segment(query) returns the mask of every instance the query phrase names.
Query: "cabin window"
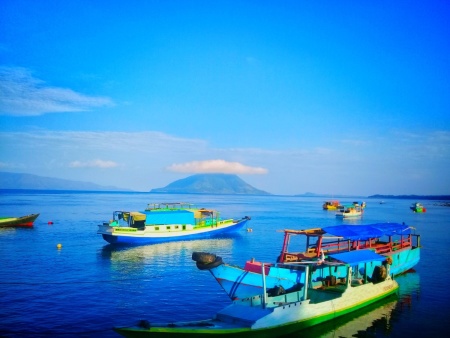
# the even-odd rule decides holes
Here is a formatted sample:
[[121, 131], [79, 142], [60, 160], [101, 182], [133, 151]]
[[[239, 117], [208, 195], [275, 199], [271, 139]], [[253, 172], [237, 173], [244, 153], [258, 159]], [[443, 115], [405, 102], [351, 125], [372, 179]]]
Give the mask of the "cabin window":
[[182, 228], [182, 230], [186, 230], [186, 225], [183, 225]]
[[179, 229], [179, 228], [178, 224], [176, 227], [175, 225], [175, 229]]
[[170, 230], [170, 226], [168, 226], [167, 225], [166, 230]]
[[158, 225], [156, 228], [155, 226], [155, 230], [159, 230], [159, 229]]

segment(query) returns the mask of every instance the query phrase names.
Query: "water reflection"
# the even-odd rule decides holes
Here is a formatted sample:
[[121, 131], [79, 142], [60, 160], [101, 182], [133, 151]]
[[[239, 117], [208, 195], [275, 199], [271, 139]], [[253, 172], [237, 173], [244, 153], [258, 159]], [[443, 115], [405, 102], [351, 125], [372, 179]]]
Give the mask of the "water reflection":
[[147, 264], [151, 263], [156, 266], [163, 263], [165, 267], [172, 266], [179, 266], [180, 260], [191, 259], [192, 252], [197, 251], [207, 251], [211, 252], [230, 251], [233, 244], [233, 239], [229, 238], [222, 238], [220, 239], [200, 240], [171, 242], [165, 243], [131, 247], [116, 247], [112, 245], [105, 245], [101, 251], [101, 258], [109, 260], [113, 263], [118, 262], [129, 262]]
[[344, 224], [362, 224], [363, 222], [362, 215], [361, 217], [349, 218], [335, 218], [337, 219], [337, 223], [339, 224], [343, 223]]
[[169, 270], [176, 271], [181, 271], [180, 267], [193, 268], [195, 265], [191, 258], [194, 251], [223, 252], [229, 252], [233, 244], [233, 239], [227, 238], [219, 239], [173, 242], [131, 247], [116, 247], [109, 245], [105, 245], [101, 251], [99, 264], [110, 263], [113, 270], [129, 273], [147, 272], [151, 269], [152, 274], [160, 275]]
[[415, 302], [418, 301], [418, 297], [420, 289], [420, 275], [412, 271], [395, 278], [400, 286], [398, 294], [371, 305], [360, 310], [341, 317], [329, 322], [289, 335], [288, 337], [317, 338], [346, 337], [361, 337], [390, 336], [393, 327], [404, 311], [409, 311], [411, 307], [415, 306]]

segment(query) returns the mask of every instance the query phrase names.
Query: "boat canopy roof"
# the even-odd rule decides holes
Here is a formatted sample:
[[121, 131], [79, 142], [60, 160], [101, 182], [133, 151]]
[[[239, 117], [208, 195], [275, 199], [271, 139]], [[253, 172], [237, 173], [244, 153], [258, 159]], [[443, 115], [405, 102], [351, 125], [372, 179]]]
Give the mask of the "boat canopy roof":
[[408, 235], [411, 233], [411, 229], [408, 225], [404, 224], [394, 223], [377, 223], [379, 224], [363, 225], [347, 225], [333, 226], [321, 228], [328, 234], [329, 234], [351, 240], [367, 240], [371, 238], [377, 238], [386, 235], [386, 236], [401, 235]]
[[348, 208], [354, 208], [361, 205], [357, 204], [344, 204], [342, 205], [341, 206], [341, 207]]
[[356, 250], [342, 253], [330, 254], [329, 257], [351, 265], [355, 264], [368, 262], [375, 261], [382, 261], [387, 258], [381, 255], [380, 255], [369, 249], [362, 250]]
[[133, 217], [135, 221], [142, 221], [146, 219], [146, 215], [140, 212], [135, 211], [133, 212], [128, 213]]
[[115, 213], [117, 214], [119, 219], [123, 218], [126, 221], [128, 221], [129, 217], [133, 217], [134, 221], [145, 221], [146, 219], [146, 214], [136, 211], [129, 212], [125, 211], [116, 211]]

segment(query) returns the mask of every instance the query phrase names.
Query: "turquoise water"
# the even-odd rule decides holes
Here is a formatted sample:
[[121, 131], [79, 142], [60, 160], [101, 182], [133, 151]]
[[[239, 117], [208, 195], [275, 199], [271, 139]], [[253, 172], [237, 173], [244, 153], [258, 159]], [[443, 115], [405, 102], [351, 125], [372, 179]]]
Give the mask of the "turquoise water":
[[[450, 315], [450, 297], [448, 282], [450, 271], [448, 230], [450, 226], [450, 207], [438, 206], [436, 201], [421, 201], [428, 210], [423, 214], [415, 214], [409, 208], [412, 200], [386, 200], [386, 204], [379, 204], [379, 200], [365, 199], [367, 207], [362, 220], [348, 221], [336, 218], [334, 212], [322, 210], [323, 198], [271, 196], [256, 196], [176, 195], [136, 193], [26, 192], [2, 192], [0, 199], [0, 216], [16, 216], [34, 213], [41, 213], [32, 229], [0, 229], [0, 337], [119, 337], [111, 327], [131, 325], [142, 319], [154, 321], [209, 319], [215, 312], [229, 304], [229, 299], [208, 271], [199, 271], [191, 259], [192, 251], [207, 251], [220, 255], [225, 262], [242, 266], [250, 258], [274, 262], [281, 248], [283, 233], [276, 230], [287, 228], [301, 229], [340, 224], [367, 224], [381, 222], [404, 222], [415, 227], [420, 234], [423, 247], [421, 261], [414, 271], [396, 278], [401, 286], [399, 296], [333, 322], [302, 332], [294, 336], [323, 337], [387, 337], [446, 336], [448, 319]], [[98, 224], [110, 220], [114, 210], [142, 211], [147, 204], [159, 202], [191, 202], [200, 207], [220, 209], [223, 218], [250, 216], [252, 232], [243, 231], [235, 236], [227, 238], [167, 243], [143, 246], [115, 248], [107, 243], [96, 233]], [[341, 200], [351, 203], [354, 199]]]

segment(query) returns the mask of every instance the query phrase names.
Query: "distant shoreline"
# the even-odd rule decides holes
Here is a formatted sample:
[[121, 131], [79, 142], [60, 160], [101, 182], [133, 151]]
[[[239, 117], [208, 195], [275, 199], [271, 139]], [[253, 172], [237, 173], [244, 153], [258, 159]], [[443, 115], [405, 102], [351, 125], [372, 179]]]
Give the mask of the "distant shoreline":
[[373, 196], [368, 196], [368, 198], [387, 199], [403, 199], [424, 200], [450, 200], [450, 195], [371, 195]]
[[369, 196], [333, 195], [333, 197], [326, 195], [317, 195], [310, 193], [306, 194], [288, 195], [275, 195], [271, 194], [267, 195], [237, 193], [225, 194], [219, 194], [212, 192], [162, 192], [142, 191], [120, 190], [91, 190], [59, 189], [4, 189], [0, 188], [0, 193], [45, 193], [61, 194], [64, 193], [111, 193], [118, 194], [122, 193], [133, 194], [143, 194], [156, 195], [160, 194], [177, 195], [183, 194], [202, 195], [229, 195], [252, 196], [277, 196], [308, 197], [328, 199], [344, 198], [362, 199], [366, 198], [371, 199], [396, 199], [425, 200], [437, 200], [446, 201], [450, 200], [450, 195], [382, 195], [378, 194]]

